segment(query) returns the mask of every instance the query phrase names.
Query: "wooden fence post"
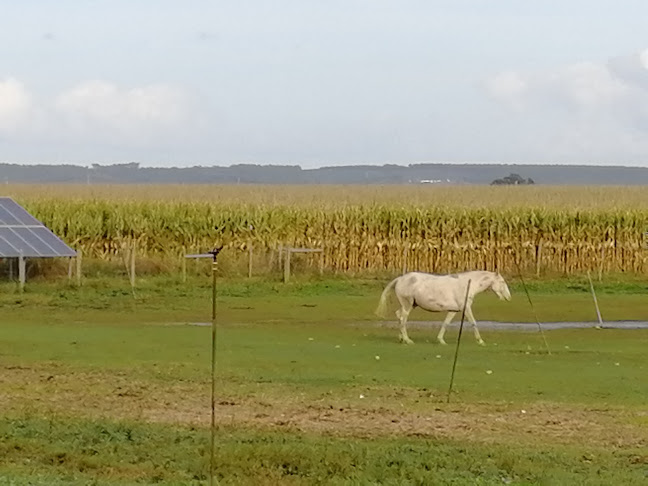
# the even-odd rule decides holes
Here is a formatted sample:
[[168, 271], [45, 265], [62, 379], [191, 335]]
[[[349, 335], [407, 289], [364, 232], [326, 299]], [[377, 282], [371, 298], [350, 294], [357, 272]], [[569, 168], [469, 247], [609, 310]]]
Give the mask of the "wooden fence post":
[[407, 273], [408, 265], [407, 267], [408, 248], [406, 245], [403, 251], [402, 271], [402, 275], [403, 274]]
[[136, 261], [136, 242], [134, 241], [131, 246], [130, 259], [130, 274], [129, 276], [133, 294], [133, 296], [135, 292], [136, 276], [136, 269], [135, 265]]
[[319, 256], [319, 275], [323, 275], [324, 271], [324, 250], [322, 249]]
[[18, 260], [19, 280], [19, 288], [20, 292], [23, 292], [24, 290], [26, 279], [26, 262], [25, 258], [21, 255], [20, 255]]
[[77, 249], [76, 262], [76, 278], [77, 286], [81, 287], [82, 279], [82, 253], [81, 249]]
[[288, 283], [288, 282], [290, 278], [290, 267], [291, 253], [292, 253], [290, 248], [286, 248], [285, 250], [284, 263], [284, 283]]
[[186, 252], [186, 248], [183, 244], [182, 249], [181, 262], [182, 282], [186, 283], [187, 278], [187, 274], [186, 257], [185, 258]]
[[248, 278], [251, 278], [253, 273], [253, 248], [251, 244], [249, 244], [248, 247]]

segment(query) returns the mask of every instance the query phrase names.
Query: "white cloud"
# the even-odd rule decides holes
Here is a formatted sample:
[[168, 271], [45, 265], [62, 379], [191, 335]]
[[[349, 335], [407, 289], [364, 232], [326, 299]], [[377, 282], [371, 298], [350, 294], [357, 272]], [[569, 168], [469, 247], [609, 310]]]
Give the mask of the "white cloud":
[[486, 81], [486, 89], [494, 98], [508, 104], [512, 107], [518, 109], [523, 108], [523, 100], [527, 86], [527, 82], [521, 74], [514, 71], [505, 71], [494, 76]]
[[648, 70], [648, 49], [644, 49], [640, 54], [640, 60], [641, 64], [644, 69]]
[[151, 145], [164, 145], [170, 142], [182, 140], [196, 127], [194, 107], [190, 96], [179, 88], [163, 84], [126, 88], [122, 88], [110, 82], [98, 80], [80, 83], [50, 99], [39, 100], [18, 80], [10, 78], [0, 82], [0, 135], [7, 139], [29, 140], [34, 142], [55, 140], [86, 144], [106, 143], [117, 146], [145, 147]]
[[0, 80], [0, 135], [7, 137], [17, 135], [28, 126], [33, 115], [34, 109], [31, 96], [22, 83], [13, 78], [8, 78], [4, 80]]
[[90, 81], [76, 86], [58, 96], [54, 103], [54, 112], [76, 134], [81, 134], [93, 140], [109, 140], [114, 142], [145, 143], [160, 137], [172, 136], [178, 130], [184, 131], [184, 125], [190, 122], [189, 98], [180, 90], [166, 85], [155, 85], [126, 89], [122, 89], [113, 84], [103, 81]]
[[628, 86], [612, 72], [607, 66], [589, 62], [581, 62], [567, 67], [562, 71], [555, 73], [550, 81], [557, 94], [564, 94], [566, 99], [573, 102], [576, 106], [584, 108], [593, 108], [617, 102], [627, 95]]
[[510, 70], [500, 73], [487, 80], [485, 84], [487, 92], [495, 99], [517, 109], [524, 107], [531, 108], [538, 105], [553, 104], [571, 104], [573, 108], [592, 108], [601, 106], [621, 100], [629, 94], [630, 87], [627, 82], [621, 78], [606, 65], [589, 62], [579, 62], [556, 70], [543, 72], [529, 73]]
[[511, 70], [499, 73], [486, 80], [484, 87], [488, 95], [509, 113], [509, 117], [513, 120], [518, 134], [511, 134], [511, 145], [524, 138], [526, 145], [532, 143], [540, 159], [555, 158], [571, 159], [582, 162], [603, 161], [609, 162], [645, 159], [648, 153], [648, 49], [642, 52], [601, 62], [578, 62], [550, 70], [531, 72], [519, 70]]

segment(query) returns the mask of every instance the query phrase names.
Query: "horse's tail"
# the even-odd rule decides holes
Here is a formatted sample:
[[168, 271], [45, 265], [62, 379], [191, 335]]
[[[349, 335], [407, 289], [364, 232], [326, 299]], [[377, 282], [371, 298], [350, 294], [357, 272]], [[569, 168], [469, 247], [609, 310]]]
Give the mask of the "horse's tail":
[[391, 281], [385, 288], [382, 293], [378, 306], [375, 311], [375, 314], [383, 318], [387, 318], [387, 297], [389, 293], [395, 285], [400, 277], [397, 277]]

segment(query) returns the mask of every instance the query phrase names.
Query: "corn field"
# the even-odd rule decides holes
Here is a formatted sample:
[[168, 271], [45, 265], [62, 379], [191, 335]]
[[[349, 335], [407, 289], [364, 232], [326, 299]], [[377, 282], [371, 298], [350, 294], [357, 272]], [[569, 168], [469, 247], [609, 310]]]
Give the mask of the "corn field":
[[[522, 197], [518, 203], [471, 205], [432, 203], [421, 199], [396, 201], [339, 203], [333, 198], [326, 204], [303, 195], [302, 202], [281, 200], [281, 188], [266, 188], [262, 191], [275, 191], [276, 199], [252, 202], [220, 198], [202, 201], [165, 198], [161, 191], [158, 197], [72, 197], [68, 194], [19, 193], [12, 196], [27, 209], [69, 244], [83, 252], [84, 257], [111, 261], [120, 259], [125, 247], [135, 245], [138, 257], [155, 259], [179, 266], [185, 253], [202, 252], [222, 242], [229, 251], [222, 254], [244, 255], [250, 246], [265, 259], [274, 259], [278, 249], [285, 247], [321, 248], [323, 271], [357, 274], [416, 270], [442, 273], [472, 269], [483, 269], [516, 272], [518, 263], [525, 272], [538, 274], [553, 273], [572, 274], [589, 271], [594, 273], [617, 272], [648, 273], [648, 256], [643, 235], [648, 229], [648, 206], [602, 206], [599, 199], [572, 207], [534, 203], [533, 198]], [[472, 188], [458, 188], [469, 195]]]

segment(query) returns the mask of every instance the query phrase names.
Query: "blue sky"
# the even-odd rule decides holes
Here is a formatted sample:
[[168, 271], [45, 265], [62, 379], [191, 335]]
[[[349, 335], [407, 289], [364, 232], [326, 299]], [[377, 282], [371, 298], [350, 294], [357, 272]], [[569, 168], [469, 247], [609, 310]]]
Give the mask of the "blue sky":
[[648, 166], [648, 35], [644, 26], [648, 13], [648, 2], [597, 0], [458, 0], [436, 1], [337, 0], [155, 1], [131, 0], [34, 2], [3, 2], [0, 20], [0, 161], [24, 163], [114, 163], [136, 161], [148, 166], [228, 165], [234, 163], [300, 164], [304, 167], [366, 163], [467, 162], [572, 163]]

